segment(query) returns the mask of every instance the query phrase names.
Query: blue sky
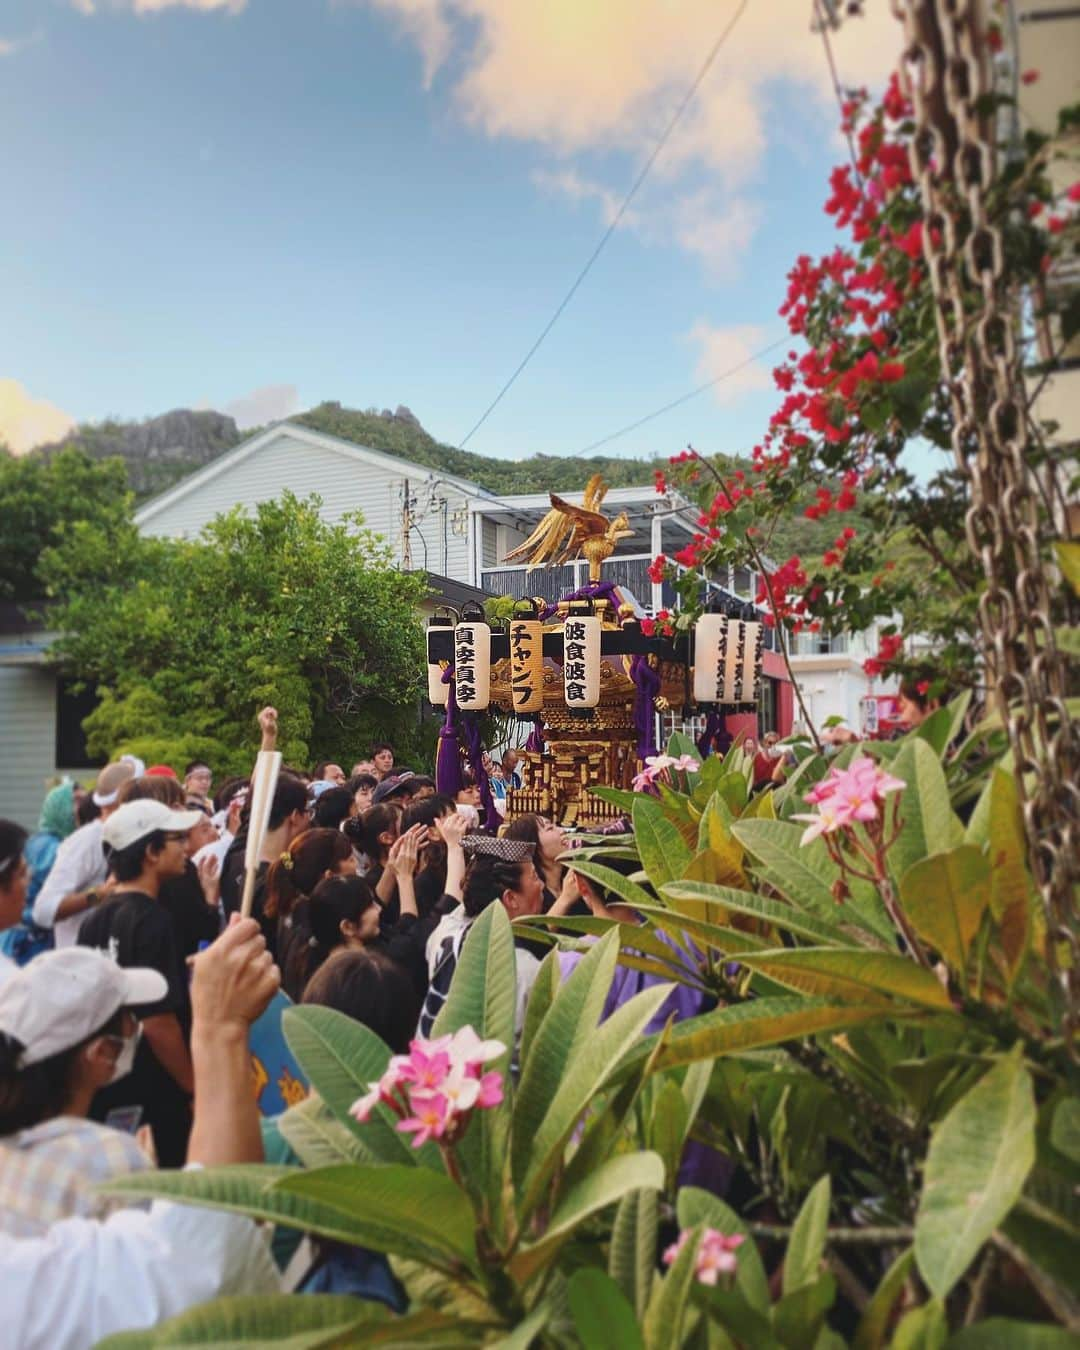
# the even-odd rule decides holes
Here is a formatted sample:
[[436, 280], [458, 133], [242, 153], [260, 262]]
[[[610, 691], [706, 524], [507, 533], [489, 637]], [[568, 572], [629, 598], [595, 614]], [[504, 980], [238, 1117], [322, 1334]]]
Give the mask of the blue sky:
[[[566, 291], [736, 4], [731, 0], [355, 0], [5, 0], [0, 15], [0, 169], [9, 193], [0, 221], [0, 432], [17, 448], [73, 418], [140, 417], [180, 406], [212, 406], [258, 422], [329, 398], [357, 407], [408, 405], [438, 438], [457, 444], [495, 395]], [[503, 457], [576, 452], [742, 360], [785, 331], [776, 314], [793, 257], [831, 246], [835, 232], [821, 210], [828, 170], [841, 154], [821, 40], [809, 31], [810, 0], [752, 0], [644, 190], [544, 346], [468, 448]], [[703, 450], [748, 450], [775, 403], [766, 379], [775, 355], [605, 449], [620, 454], [672, 453], [690, 439]], [[884, 3], [869, 21], [846, 26], [836, 45], [844, 79], [876, 83], [897, 46]]]

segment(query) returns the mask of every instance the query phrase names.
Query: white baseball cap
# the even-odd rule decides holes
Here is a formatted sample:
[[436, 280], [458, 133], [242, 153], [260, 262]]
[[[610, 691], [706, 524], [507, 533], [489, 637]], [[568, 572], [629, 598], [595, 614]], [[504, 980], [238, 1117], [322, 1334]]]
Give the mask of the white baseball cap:
[[8, 977], [0, 987], [0, 1032], [18, 1041], [23, 1047], [18, 1066], [24, 1068], [74, 1047], [97, 1033], [120, 1008], [155, 1003], [165, 996], [169, 988], [163, 975], [150, 968], [123, 968], [101, 952], [88, 947], [74, 946], [44, 953]]
[[115, 850], [121, 850], [155, 831], [187, 832], [205, 818], [204, 812], [175, 810], [154, 799], [139, 799], [122, 805], [104, 822], [102, 836], [104, 843]]

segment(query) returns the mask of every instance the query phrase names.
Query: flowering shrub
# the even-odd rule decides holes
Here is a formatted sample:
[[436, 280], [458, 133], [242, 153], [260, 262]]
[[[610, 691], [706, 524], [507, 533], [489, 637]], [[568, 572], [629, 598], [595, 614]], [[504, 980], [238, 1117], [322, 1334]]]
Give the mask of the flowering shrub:
[[696, 773], [700, 767], [699, 760], [689, 753], [678, 755], [662, 754], [646, 757], [644, 769], [633, 778], [633, 791], [638, 792], [653, 790], [660, 781], [670, 785], [674, 782], [673, 775]]
[[409, 1055], [393, 1057], [381, 1078], [351, 1108], [351, 1113], [359, 1122], [366, 1122], [380, 1101], [399, 1117], [398, 1131], [413, 1134], [413, 1148], [419, 1148], [431, 1138], [448, 1147], [462, 1138], [474, 1110], [496, 1107], [503, 1101], [502, 1076], [498, 1071], [483, 1072], [484, 1065], [506, 1054], [507, 1047], [497, 1040], [481, 1041], [470, 1025], [452, 1034], [426, 1041], [419, 1038], [411, 1042]]
[[[981, 664], [975, 611], [984, 580], [980, 561], [965, 548], [965, 484], [952, 462], [950, 407], [939, 364], [932, 294], [924, 254], [922, 204], [908, 158], [915, 127], [911, 107], [895, 77], [876, 106], [863, 90], [852, 93], [843, 106], [843, 129], [853, 144], [853, 160], [833, 170], [824, 209], [847, 239], [822, 258], [797, 257], [781, 310], [794, 344], [772, 374], [780, 398], [764, 434], [752, 448], [749, 474], [689, 448], [671, 457], [669, 472], [655, 475], [658, 493], [677, 488], [699, 504], [698, 531], [672, 559], [656, 559], [653, 575], [674, 583], [682, 598], [678, 627], [690, 625], [700, 605], [701, 581], [734, 565], [755, 568], [763, 578], [756, 601], [769, 607], [766, 619], [794, 632], [859, 631], [882, 619], [928, 638], [936, 648], [935, 669], [941, 686], [973, 684]], [[1038, 319], [1057, 314], [1064, 343], [1076, 335], [1080, 319], [1066, 289], [1045, 284], [1056, 262], [1075, 257], [1080, 241], [1079, 184], [1056, 200], [1048, 171], [1052, 158], [1076, 153], [1075, 110], [1063, 111], [1060, 134], [1052, 140], [1030, 133], [1004, 153], [990, 208], [1014, 290], [1029, 288]], [[812, 521], [836, 520], [836, 533], [817, 556], [771, 557], [770, 543], [778, 523], [799, 512]], [[905, 659], [903, 638], [892, 631], [866, 669], [870, 676], [919, 670]], [[904, 455], [913, 440], [948, 453], [927, 483], [917, 481]], [[1062, 455], [1032, 421], [1035, 459]], [[873, 528], [859, 530], [849, 517], [856, 508]], [[817, 485], [807, 502], [803, 484]]]

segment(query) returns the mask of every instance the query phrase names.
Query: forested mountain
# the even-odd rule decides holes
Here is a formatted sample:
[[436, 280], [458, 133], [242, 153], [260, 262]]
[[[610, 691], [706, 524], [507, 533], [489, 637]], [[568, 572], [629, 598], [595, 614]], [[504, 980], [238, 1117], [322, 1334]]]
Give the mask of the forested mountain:
[[[666, 464], [666, 455], [683, 447], [673, 443], [654, 459], [538, 455], [515, 459], [499, 459], [452, 447], [436, 440], [408, 408], [356, 410], [336, 402], [325, 402], [290, 420], [354, 443], [389, 453], [429, 468], [456, 475], [501, 494], [580, 490], [591, 475], [600, 472], [611, 487], [649, 485], [655, 469]], [[51, 457], [64, 445], [78, 445], [97, 460], [118, 455], [126, 465], [129, 482], [139, 500], [165, 490], [258, 431], [239, 431], [233, 418], [213, 411], [175, 410], [153, 418], [129, 422], [113, 420], [80, 426], [64, 442], [39, 447], [31, 454]], [[836, 524], [826, 521], [810, 521], [799, 515], [779, 525], [768, 546], [772, 556], [780, 560], [794, 552], [819, 553], [831, 543]], [[726, 469], [749, 468], [749, 462], [734, 456], [722, 456]], [[807, 486], [807, 500], [811, 499], [815, 484]]]

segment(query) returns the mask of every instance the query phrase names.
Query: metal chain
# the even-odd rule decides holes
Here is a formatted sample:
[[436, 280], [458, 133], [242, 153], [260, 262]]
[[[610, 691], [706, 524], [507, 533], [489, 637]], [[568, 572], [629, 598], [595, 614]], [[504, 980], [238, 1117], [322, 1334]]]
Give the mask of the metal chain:
[[[976, 5], [969, 0], [891, 0], [906, 35], [900, 75], [916, 110], [911, 162], [924, 204], [923, 247], [934, 297], [941, 365], [953, 412], [952, 442], [957, 462], [970, 487], [965, 536], [987, 579], [979, 610], [987, 675], [1008, 732], [1031, 865], [1047, 915], [1046, 954], [1058, 996], [1061, 1031], [1072, 1054], [1080, 1015], [1080, 938], [1076, 900], [1080, 881], [1080, 735], [1066, 708], [1067, 668], [1055, 641], [1047, 558], [1056, 523], [1039, 505], [1039, 488], [1029, 457], [1026, 391], [1017, 350], [1018, 297], [1006, 273], [1001, 236], [988, 211], [987, 199], [995, 174], [993, 116], [979, 98], [990, 90], [990, 68]], [[1060, 500], [1052, 456], [1041, 487], [1050, 501]]]

